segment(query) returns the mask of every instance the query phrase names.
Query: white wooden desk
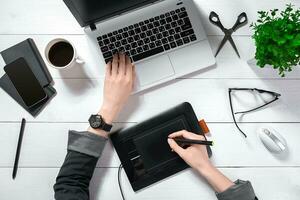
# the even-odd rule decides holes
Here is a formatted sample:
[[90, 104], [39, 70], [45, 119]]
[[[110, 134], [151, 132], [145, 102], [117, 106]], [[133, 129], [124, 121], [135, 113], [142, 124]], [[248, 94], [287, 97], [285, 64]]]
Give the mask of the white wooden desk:
[[[280, 78], [275, 71], [269, 68], [261, 69], [248, 65], [246, 61], [251, 58], [254, 47], [250, 27], [246, 26], [236, 32], [234, 38], [242, 58], [238, 59], [231, 46], [227, 43], [217, 58], [216, 68], [184, 78], [144, 94], [133, 96], [117, 121], [116, 126], [135, 123], [184, 101], [191, 102], [199, 118], [205, 118], [211, 130], [211, 138], [216, 142], [212, 159], [216, 166], [233, 180], [240, 178], [251, 181], [260, 200], [298, 200], [300, 196], [300, 105], [300, 68], [295, 69], [284, 78]], [[50, 68], [58, 94], [49, 104], [38, 117], [34, 118], [29, 115], [0, 88], [0, 200], [12, 200], [53, 199], [53, 184], [66, 153], [67, 133], [68, 129], [85, 130], [88, 125], [87, 120], [90, 114], [99, 108], [101, 101], [104, 62], [93, 51], [88, 44], [82, 30], [64, 4], [62, 0], [0, 0], [0, 51], [5, 49], [29, 37], [33, 38], [42, 54], [48, 41], [57, 37], [67, 38], [74, 43], [81, 57], [87, 62], [82, 66], [77, 66], [68, 71], [62, 73]], [[189, 169], [137, 193], [133, 192], [123, 171], [122, 182], [127, 199], [172, 199], [176, 200], [189, 199], [194, 200], [207, 199], [216, 199], [214, 193], [200, 176]], [[287, 2], [300, 6], [300, 0], [285, 1], [281, 0], [195, 0], [197, 4], [212, 47], [215, 52], [223, 35], [220, 30], [208, 22], [208, 14], [213, 10], [219, 14], [224, 25], [229, 27], [233, 25], [238, 14], [246, 10], [250, 23], [256, 19], [256, 12], [261, 9], [282, 8]], [[247, 140], [236, 130], [231, 117], [227, 93], [229, 87], [255, 87], [275, 91], [282, 94], [280, 100], [267, 108], [244, 116], [240, 125], [248, 135]], [[117, 168], [120, 162], [112, 146], [108, 143], [98, 164], [91, 186], [92, 199], [117, 200], [121, 199], [117, 182]], [[270, 125], [280, 132], [288, 141], [289, 150], [284, 156], [274, 156], [267, 151], [257, 137], [256, 130], [261, 125]], [[28, 120], [25, 131], [17, 178], [13, 181], [11, 177], [20, 124], [22, 116]], [[1, 74], [4, 62], [0, 58]]]

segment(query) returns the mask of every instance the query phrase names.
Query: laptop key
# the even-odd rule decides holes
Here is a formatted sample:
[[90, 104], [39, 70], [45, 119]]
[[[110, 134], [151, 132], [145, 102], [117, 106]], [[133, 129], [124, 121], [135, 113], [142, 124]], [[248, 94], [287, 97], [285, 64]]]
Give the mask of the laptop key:
[[191, 23], [185, 23], [182, 27], [181, 25], [182, 30], [186, 30], [192, 28], [192, 27]]
[[156, 39], [156, 38], [153, 34], [150, 38], [151, 41], [155, 41]]
[[126, 45], [127, 44], [127, 40], [125, 39], [124, 38], [121, 42], [122, 45]]
[[98, 41], [98, 43], [100, 47], [104, 46], [104, 45], [103, 41]]
[[102, 37], [100, 36], [96, 38], [98, 39], [96, 40], [101, 41], [102, 39]]
[[110, 49], [106, 46], [102, 46], [104, 47], [101, 47], [101, 51], [104, 52], [106, 52]]
[[112, 57], [112, 53], [109, 51], [104, 53], [103, 54], [104, 59], [105, 58]]
[[163, 38], [162, 41], [163, 44], [167, 44], [168, 42], [169, 41], [165, 38]]
[[183, 7], [179, 9], [182, 11], [185, 11], [186, 9], [187, 8]]
[[160, 33], [156, 35], [157, 39], [162, 39], [162, 34]]
[[121, 40], [122, 38], [122, 37], [119, 33], [116, 37], [117, 40]]
[[128, 42], [129, 43], [135, 42], [134, 41], [133, 37], [129, 37], [127, 38]]
[[137, 50], [137, 52], [138, 54], [143, 52], [143, 48], [142, 47], [138, 47]]
[[166, 44], [165, 43], [164, 48], [166, 51], [169, 50], [170, 50], [170, 45], [168, 44]]
[[169, 36], [168, 39], [169, 42], [173, 42], [174, 41], [174, 37], [173, 36]]
[[178, 14], [179, 18], [183, 18], [188, 16], [187, 12], [182, 12]]
[[133, 61], [138, 61], [145, 58], [161, 53], [165, 50], [164, 49], [163, 47], [157, 47], [157, 48], [149, 50], [150, 51], [143, 52], [143, 53], [132, 56]]
[[186, 44], [190, 42], [190, 41], [188, 37], [184, 37], [183, 40], [185, 45]]
[[175, 30], [176, 34], [177, 33], [181, 32], [181, 28], [180, 27], [176, 27]]
[[118, 40], [115, 44], [115, 45], [117, 48], [121, 46], [121, 44]]
[[197, 38], [195, 34], [194, 34], [190, 36], [190, 40], [193, 41], [197, 40]]
[[147, 30], [147, 26], [145, 25], [141, 27], [142, 32], [143, 31], [146, 31]]
[[114, 49], [115, 47], [116, 46], [112, 43], [111, 42], [108, 46], [110, 50]]
[[109, 58], [105, 58], [105, 63], [107, 63], [111, 61], [112, 61], [113, 58], [111, 57], [107, 57]]
[[180, 33], [181, 37], [185, 37], [189, 35], [194, 34], [194, 30], [193, 29], [189, 29], [189, 30], [184, 31]]
[[104, 39], [103, 41], [105, 45], [108, 45], [110, 43], [109, 39]]
[[182, 39], [180, 39], [176, 41], [177, 46], [179, 46], [183, 45], [183, 43]]
[[113, 35], [110, 39], [110, 43], [111, 41], [112, 43], [116, 41], [116, 37], [114, 36]]
[[131, 49], [131, 47], [128, 43], [126, 46], [125, 44], [125, 50], [127, 50], [127, 51]]
[[137, 46], [137, 44], [138, 43], [135, 42], [131, 43], [131, 47], [134, 48], [138, 47]]
[[146, 34], [145, 33], [141, 33], [140, 36], [141, 38], [145, 38], [146, 36]]
[[150, 30], [149, 30], [146, 32], [147, 36], [151, 36], [152, 35], [152, 31]]
[[159, 40], [155, 41], [155, 43], [156, 46], [161, 46], [162, 44], [163, 43]]
[[148, 51], [149, 50], [149, 46], [148, 45], [144, 45], [143, 48], [144, 51]]
[[131, 55], [135, 55], [137, 53], [135, 49], [132, 49], [130, 52]]
[[155, 47], [155, 43], [151, 42], [149, 45], [150, 49], [156, 48]]
[[137, 42], [138, 46], [142, 46], [144, 44], [143, 40], [140, 40]]
[[155, 28], [152, 30], [153, 34], [157, 34], [159, 32], [158, 28]]
[[126, 38], [130, 35], [126, 32], [122, 33], [123, 38]]
[[171, 48], [176, 48], [176, 46], [177, 46], [175, 42], [171, 42], [170, 44]]
[[180, 26], [184, 24], [184, 21], [181, 19], [177, 21], [178, 25]]
[[144, 41], [145, 45], [146, 44], [150, 43], [150, 38], [145, 38]]
[[175, 34], [174, 36], [175, 40], [177, 40], [181, 37], [180, 36], [179, 34]]
[[170, 29], [169, 31], [169, 35], [174, 35], [175, 34], [175, 30], [174, 29]]

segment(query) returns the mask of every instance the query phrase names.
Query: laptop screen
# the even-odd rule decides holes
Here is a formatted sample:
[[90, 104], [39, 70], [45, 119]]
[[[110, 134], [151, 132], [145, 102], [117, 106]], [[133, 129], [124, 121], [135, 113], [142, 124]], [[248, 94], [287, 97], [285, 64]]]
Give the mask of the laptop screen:
[[153, 2], [157, 1], [159, 0], [64, 0], [65, 3], [72, 13], [80, 25], [83, 27], [106, 19], [130, 10], [140, 7]]

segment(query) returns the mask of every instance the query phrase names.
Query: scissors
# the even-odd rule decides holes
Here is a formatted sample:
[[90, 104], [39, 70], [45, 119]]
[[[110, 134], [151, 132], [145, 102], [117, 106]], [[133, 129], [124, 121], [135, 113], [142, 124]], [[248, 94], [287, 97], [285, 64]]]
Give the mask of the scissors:
[[217, 26], [223, 31], [225, 35], [215, 55], [216, 57], [226, 42], [229, 41], [232, 46], [239, 57], [240, 57], [240, 55], [234, 42], [232, 38], [232, 34], [237, 30], [248, 23], [248, 19], [246, 13], [244, 12], [239, 15], [236, 22], [232, 28], [230, 29], [224, 28], [219, 18], [218, 14], [213, 11], [212, 11], [209, 16], [209, 19], [211, 23]]

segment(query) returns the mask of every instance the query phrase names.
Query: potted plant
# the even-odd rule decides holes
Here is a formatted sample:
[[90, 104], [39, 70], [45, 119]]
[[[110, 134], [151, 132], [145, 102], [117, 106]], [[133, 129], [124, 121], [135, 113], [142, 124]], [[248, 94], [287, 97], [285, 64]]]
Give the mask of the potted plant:
[[274, 66], [272, 67], [278, 70], [280, 76], [284, 77], [286, 72], [292, 71], [292, 67], [300, 64], [300, 9], [295, 9], [291, 4], [287, 4], [285, 9], [279, 13], [278, 9], [267, 11], [258, 11], [259, 16], [258, 20], [254, 23], [251, 24], [251, 26], [254, 31], [254, 35], [252, 36], [255, 41], [256, 49], [255, 58], [257, 61], [257, 65], [262, 68], [268, 65]]

